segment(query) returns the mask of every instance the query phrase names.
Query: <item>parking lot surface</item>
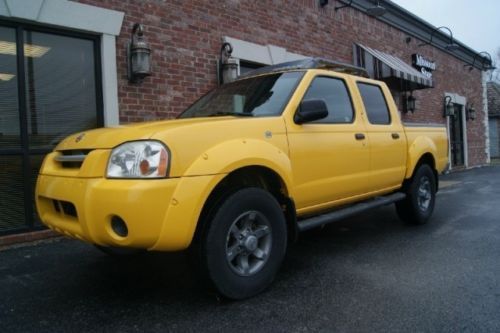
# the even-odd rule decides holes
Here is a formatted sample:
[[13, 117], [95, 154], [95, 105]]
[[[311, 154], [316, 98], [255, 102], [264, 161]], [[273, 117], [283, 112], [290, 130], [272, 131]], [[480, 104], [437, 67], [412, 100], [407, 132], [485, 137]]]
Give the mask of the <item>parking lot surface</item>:
[[450, 332], [500, 332], [500, 165], [456, 173], [444, 176], [433, 217], [428, 225], [418, 227], [405, 225], [398, 220], [393, 206], [381, 208], [302, 235], [297, 243], [290, 246], [284, 265], [271, 288], [259, 296], [240, 302], [225, 301], [198, 285], [184, 253], [165, 254], [153, 253], [122, 260], [110, 257], [88, 245], [74, 240], [60, 239], [29, 246], [11, 248], [0, 251], [0, 327], [2, 332], [159, 332], [172, 331], [291, 332], [310, 331], [341, 332], [399, 332], [403, 331]]

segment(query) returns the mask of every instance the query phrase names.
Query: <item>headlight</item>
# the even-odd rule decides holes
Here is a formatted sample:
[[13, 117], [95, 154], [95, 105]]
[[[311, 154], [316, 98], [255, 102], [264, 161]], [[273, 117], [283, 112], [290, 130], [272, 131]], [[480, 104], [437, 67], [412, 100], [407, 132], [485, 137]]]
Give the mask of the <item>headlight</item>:
[[167, 149], [162, 143], [155, 141], [136, 141], [126, 143], [114, 148], [108, 161], [107, 174], [107, 178], [162, 178], [167, 176], [170, 157]]

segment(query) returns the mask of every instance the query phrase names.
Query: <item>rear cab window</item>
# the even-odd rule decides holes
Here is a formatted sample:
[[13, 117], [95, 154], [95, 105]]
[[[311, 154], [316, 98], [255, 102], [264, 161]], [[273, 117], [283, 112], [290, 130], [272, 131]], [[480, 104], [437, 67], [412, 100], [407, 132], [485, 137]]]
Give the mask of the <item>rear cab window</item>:
[[373, 84], [366, 83], [362, 82], [357, 82], [357, 84], [364, 106], [369, 122], [374, 125], [387, 125], [391, 124], [391, 117], [387, 103], [383, 92], [380, 86]]

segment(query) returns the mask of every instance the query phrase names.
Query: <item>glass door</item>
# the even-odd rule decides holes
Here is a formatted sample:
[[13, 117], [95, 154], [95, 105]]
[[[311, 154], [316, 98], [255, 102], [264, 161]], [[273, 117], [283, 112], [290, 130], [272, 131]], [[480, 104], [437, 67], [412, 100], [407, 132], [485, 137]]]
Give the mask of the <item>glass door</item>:
[[16, 30], [12, 28], [0, 26], [0, 213], [0, 230], [4, 230], [15, 229], [26, 225], [25, 202], [25, 190], [23, 182], [23, 154], [21, 132], [21, 124], [19, 110], [19, 102], [18, 67], [16, 55]]
[[464, 166], [464, 145], [463, 122], [463, 118], [462, 114], [463, 106], [458, 104], [454, 104], [454, 116], [450, 117], [450, 142], [451, 148], [452, 166]]
[[37, 174], [44, 156], [53, 149], [60, 140], [72, 133], [103, 125], [98, 37], [76, 35], [57, 32], [22, 25], [0, 26], [0, 213], [0, 234], [11, 233], [40, 227], [36, 217], [34, 206], [34, 191]]

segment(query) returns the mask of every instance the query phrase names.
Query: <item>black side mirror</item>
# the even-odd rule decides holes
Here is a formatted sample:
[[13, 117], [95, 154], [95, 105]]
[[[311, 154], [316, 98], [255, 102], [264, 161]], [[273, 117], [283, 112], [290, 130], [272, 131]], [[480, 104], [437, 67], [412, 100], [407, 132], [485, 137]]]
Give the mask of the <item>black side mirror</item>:
[[303, 100], [300, 104], [298, 109], [294, 116], [294, 120], [296, 124], [301, 124], [325, 118], [328, 116], [328, 110], [326, 104], [323, 100], [317, 99], [310, 100]]

